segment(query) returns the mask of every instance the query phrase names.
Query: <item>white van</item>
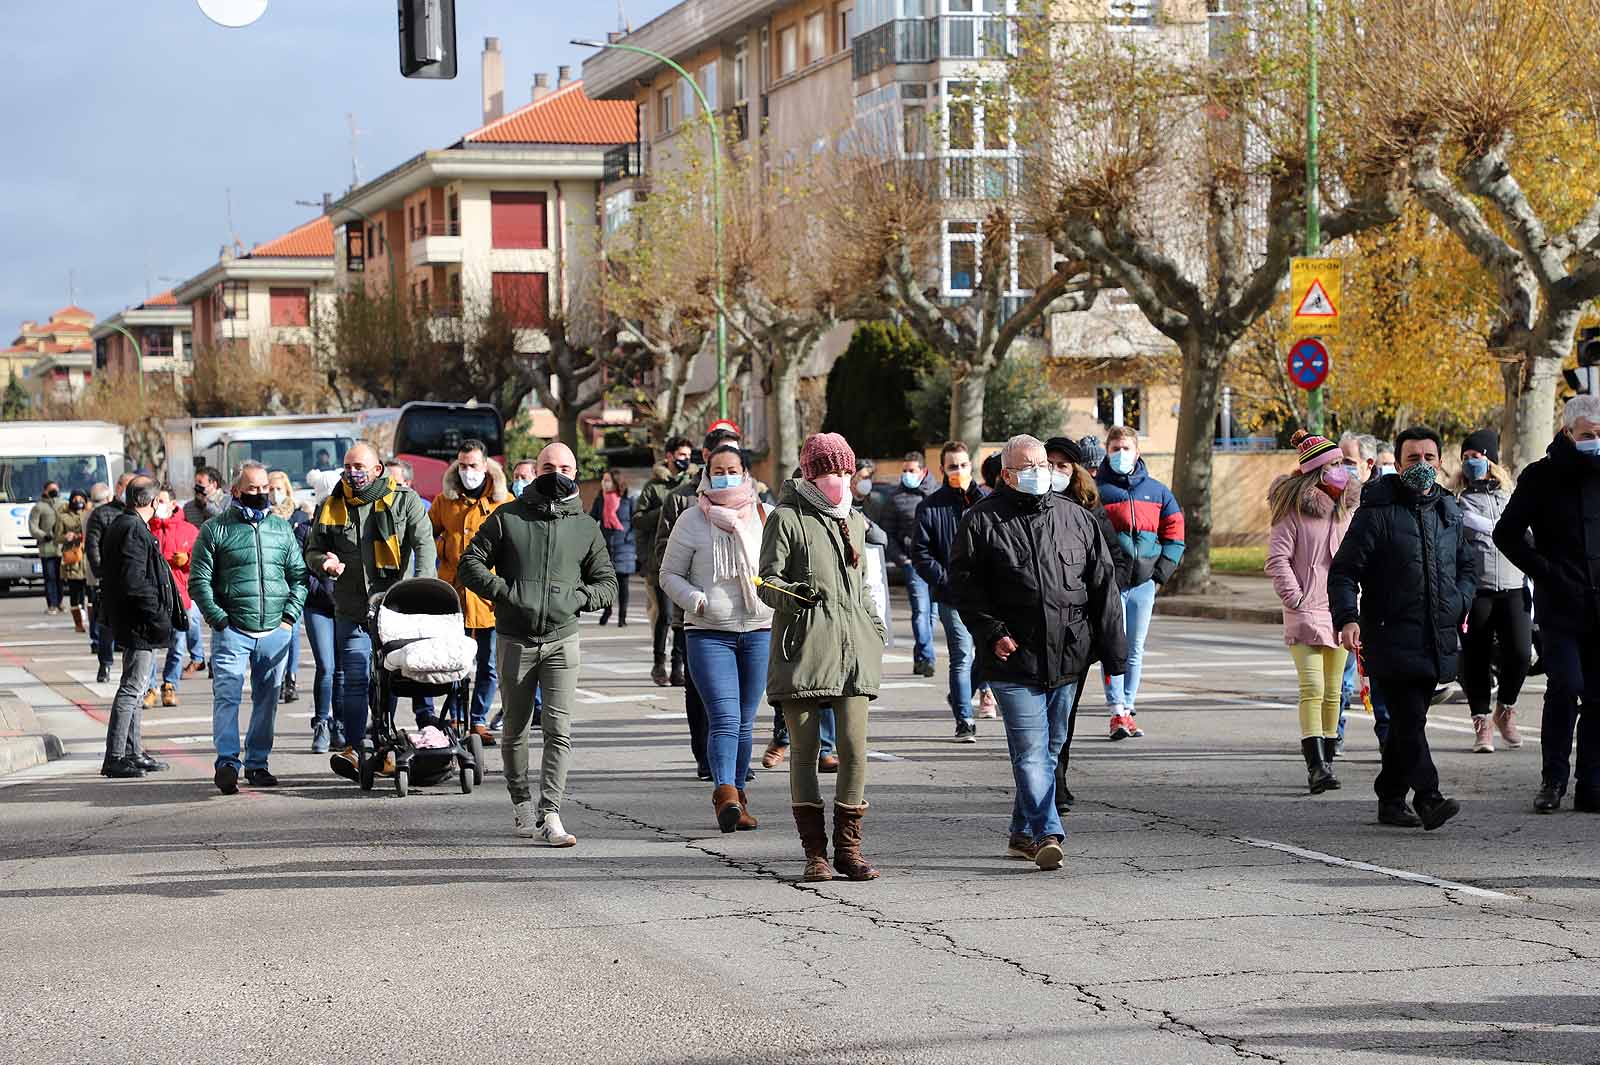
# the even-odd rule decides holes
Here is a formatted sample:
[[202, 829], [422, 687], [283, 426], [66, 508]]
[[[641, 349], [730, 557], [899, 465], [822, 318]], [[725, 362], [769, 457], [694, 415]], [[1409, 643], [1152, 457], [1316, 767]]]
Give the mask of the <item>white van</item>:
[[0, 421], [0, 594], [7, 593], [15, 582], [41, 580], [41, 569], [34, 540], [29, 533], [28, 517], [45, 484], [54, 481], [60, 486], [60, 501], [64, 504], [72, 491], [88, 492], [97, 481], [113, 485], [124, 469], [124, 431], [115, 424], [93, 421]]

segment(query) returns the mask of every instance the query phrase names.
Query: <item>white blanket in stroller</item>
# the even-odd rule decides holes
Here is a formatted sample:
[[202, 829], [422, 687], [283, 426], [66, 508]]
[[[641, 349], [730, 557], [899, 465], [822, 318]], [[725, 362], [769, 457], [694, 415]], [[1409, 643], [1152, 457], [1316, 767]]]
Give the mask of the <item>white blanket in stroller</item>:
[[378, 621], [380, 644], [407, 641], [405, 645], [382, 656], [381, 664], [383, 668], [400, 673], [408, 679], [428, 684], [451, 684], [466, 678], [475, 671], [478, 648], [477, 642], [465, 634], [463, 614], [406, 614], [380, 607]]

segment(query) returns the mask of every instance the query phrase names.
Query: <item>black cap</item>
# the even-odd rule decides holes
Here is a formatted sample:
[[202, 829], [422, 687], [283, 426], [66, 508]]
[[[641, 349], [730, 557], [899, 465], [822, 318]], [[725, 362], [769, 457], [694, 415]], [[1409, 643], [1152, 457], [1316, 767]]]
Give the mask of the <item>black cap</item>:
[[1499, 463], [1499, 438], [1498, 433], [1491, 429], [1486, 428], [1475, 431], [1462, 442], [1462, 451], [1473, 450], [1481, 452], [1493, 463]]
[[1077, 465], [1081, 465], [1085, 462], [1082, 450], [1078, 443], [1068, 438], [1062, 437], [1053, 437], [1046, 441], [1045, 446], [1047, 453], [1053, 452], [1062, 454], [1070, 461]]

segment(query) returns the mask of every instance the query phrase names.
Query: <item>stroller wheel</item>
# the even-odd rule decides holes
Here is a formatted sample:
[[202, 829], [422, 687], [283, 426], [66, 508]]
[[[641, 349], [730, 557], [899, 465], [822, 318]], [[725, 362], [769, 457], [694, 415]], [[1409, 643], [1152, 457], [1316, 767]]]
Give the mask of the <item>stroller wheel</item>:
[[397, 768], [394, 776], [395, 789], [397, 796], [403, 798], [408, 795], [409, 785], [409, 773], [407, 769], [403, 768]]
[[474, 773], [465, 766], [461, 766], [458, 771], [460, 787], [463, 794], [471, 794], [474, 786]]
[[377, 764], [376, 760], [368, 755], [364, 748], [358, 748], [358, 767], [359, 785], [362, 790], [367, 791], [373, 790], [375, 782], [375, 772]]
[[481, 786], [484, 776], [484, 748], [481, 737], [473, 733], [468, 740], [468, 747], [471, 754], [473, 766], [472, 771], [473, 784]]

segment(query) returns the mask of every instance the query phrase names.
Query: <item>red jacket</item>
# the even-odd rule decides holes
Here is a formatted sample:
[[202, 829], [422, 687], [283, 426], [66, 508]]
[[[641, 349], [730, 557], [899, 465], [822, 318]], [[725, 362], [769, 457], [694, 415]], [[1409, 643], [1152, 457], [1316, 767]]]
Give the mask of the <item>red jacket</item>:
[[152, 518], [150, 526], [163, 556], [172, 570], [184, 608], [188, 610], [191, 604], [188, 587], [191, 558], [198, 535], [198, 529], [186, 519], [181, 511], [176, 510], [169, 519]]

